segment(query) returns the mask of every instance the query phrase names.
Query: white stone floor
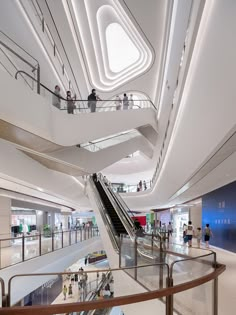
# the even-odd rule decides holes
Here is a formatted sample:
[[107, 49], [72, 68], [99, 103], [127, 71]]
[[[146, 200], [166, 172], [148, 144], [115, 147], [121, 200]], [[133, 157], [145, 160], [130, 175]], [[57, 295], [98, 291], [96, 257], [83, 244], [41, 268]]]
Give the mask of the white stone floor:
[[[217, 261], [226, 265], [226, 270], [219, 278], [219, 311], [218, 315], [227, 315], [236, 314], [236, 297], [235, 293], [236, 285], [236, 254], [231, 252], [230, 252], [214, 247], [209, 248], [213, 250], [217, 253]], [[1, 248], [1, 267], [13, 264], [21, 261], [21, 246], [19, 243], [15, 242], [13, 246], [5, 248]], [[26, 254], [28, 258], [33, 257], [37, 254], [38, 249], [38, 240], [31, 240], [26, 242]], [[46, 238], [42, 240], [42, 247], [44, 252], [51, 251], [51, 240]], [[59, 296], [58, 299], [59, 299], [57, 303], [64, 303], [63, 298]], [[76, 296], [76, 290], [74, 290], [74, 299], [78, 299], [78, 290]], [[85, 268], [95, 269], [95, 265], [90, 265]], [[104, 266], [101, 262], [101, 265], [96, 266], [96, 268], [104, 268]], [[178, 243], [182, 243], [182, 240], [172, 240]], [[191, 249], [187, 249], [186, 245], [186, 249], [191, 256]], [[60, 245], [60, 240], [54, 240]], [[193, 242], [193, 246], [197, 244], [195, 240]], [[200, 247], [205, 248], [204, 243]], [[65, 238], [65, 245], [67, 241]], [[200, 314], [205, 315], [204, 312]], [[72, 297], [71, 300], [72, 303]]]
[[[210, 249], [216, 252], [217, 256], [217, 260], [218, 262], [226, 265], [226, 271], [219, 277], [218, 294], [219, 298], [218, 303], [219, 308], [218, 309], [218, 315], [232, 315], [236, 314], [236, 253], [234, 253], [211, 246], [210, 245]], [[197, 246], [196, 240], [197, 239], [193, 239], [193, 246]], [[173, 240], [174, 241], [178, 243], [182, 243], [182, 240]], [[205, 244], [201, 242], [201, 248], [205, 248]], [[205, 315], [204, 313], [200, 313], [198, 314]], [[191, 247], [189, 250], [191, 251]]]

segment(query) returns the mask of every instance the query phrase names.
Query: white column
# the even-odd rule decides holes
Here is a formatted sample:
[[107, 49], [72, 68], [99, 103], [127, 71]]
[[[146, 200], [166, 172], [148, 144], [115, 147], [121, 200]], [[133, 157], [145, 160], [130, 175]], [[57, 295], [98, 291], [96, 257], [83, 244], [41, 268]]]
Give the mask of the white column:
[[[10, 238], [11, 236], [11, 199], [9, 198], [0, 196], [0, 237], [1, 239], [6, 238]], [[5, 242], [1, 242], [1, 247], [11, 246], [10, 245], [11, 241], [3, 241]]]

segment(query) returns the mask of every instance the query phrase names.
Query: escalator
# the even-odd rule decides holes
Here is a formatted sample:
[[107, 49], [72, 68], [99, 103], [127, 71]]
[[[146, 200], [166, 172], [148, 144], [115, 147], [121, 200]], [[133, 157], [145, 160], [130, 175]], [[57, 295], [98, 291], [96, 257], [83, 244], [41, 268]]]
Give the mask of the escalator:
[[108, 213], [112, 223], [117, 236], [121, 237], [119, 236], [122, 234], [128, 234], [128, 233], [122, 221], [116, 211], [114, 206], [108, 197], [107, 194], [102, 186], [101, 182], [98, 180], [94, 180], [94, 183], [98, 191], [103, 204], [107, 212]]

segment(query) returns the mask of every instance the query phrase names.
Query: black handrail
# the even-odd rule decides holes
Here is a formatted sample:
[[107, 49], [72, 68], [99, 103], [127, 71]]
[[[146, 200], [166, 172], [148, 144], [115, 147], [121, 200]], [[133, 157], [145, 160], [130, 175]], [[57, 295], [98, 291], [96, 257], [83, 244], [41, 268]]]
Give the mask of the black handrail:
[[34, 70], [32, 71], [37, 70], [37, 79], [38, 80], [34, 79], [37, 83], [37, 93], [40, 94], [40, 66], [38, 60], [36, 59], [23, 48], [13, 40], [7, 35], [4, 32], [0, 31], [0, 33], [1, 33], [6, 37], [19, 48], [23, 51], [35, 61], [36, 61], [37, 65], [36, 66], [31, 64], [31, 63], [21, 56], [11, 48], [3, 42], [0, 39], [0, 44], [16, 56], [33, 69]]
[[[48, 91], [50, 93], [54, 95], [59, 99], [64, 101], [68, 101], [68, 100], [60, 95], [59, 95], [55, 93], [43, 84], [41, 83], [39, 83], [41, 87], [42, 87]], [[35, 78], [26, 72], [22, 70], [18, 70], [15, 75], [15, 79], [17, 79], [18, 74], [22, 73], [26, 75], [36, 82], [38, 82]], [[113, 102], [118, 101], [115, 99], [106, 99], [102, 100], [97, 100], [97, 102]], [[142, 101], [149, 102], [156, 110], [156, 108], [152, 101], [148, 99], [140, 99], [137, 101], [142, 102]], [[88, 100], [86, 99], [72, 99], [73, 102], [88, 102]], [[133, 105], [140, 108], [142, 108], [141, 107], [137, 105]], [[109, 108], [112, 107], [117, 107], [115, 106], [109, 106]], [[106, 107], [102, 107], [100, 108], [104, 108]], [[61, 109], [64, 110], [66, 109]], [[99, 108], [98, 106], [97, 108]]]

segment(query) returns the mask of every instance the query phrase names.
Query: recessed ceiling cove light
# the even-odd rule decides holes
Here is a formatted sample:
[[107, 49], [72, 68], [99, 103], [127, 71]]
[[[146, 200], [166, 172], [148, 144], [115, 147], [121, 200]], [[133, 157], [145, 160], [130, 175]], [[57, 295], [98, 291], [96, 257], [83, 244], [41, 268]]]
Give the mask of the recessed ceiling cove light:
[[90, 0], [79, 0], [81, 1], [72, 0], [72, 15], [76, 23], [70, 23], [71, 27], [74, 27], [79, 33], [80, 46], [82, 47], [86, 64], [91, 81], [94, 87], [104, 92], [113, 90], [117, 88], [140, 75], [149, 69], [154, 59], [154, 54], [151, 46], [142, 32], [136, 24], [135, 20], [127, 13], [118, 0], [102, 0], [98, 1]]

